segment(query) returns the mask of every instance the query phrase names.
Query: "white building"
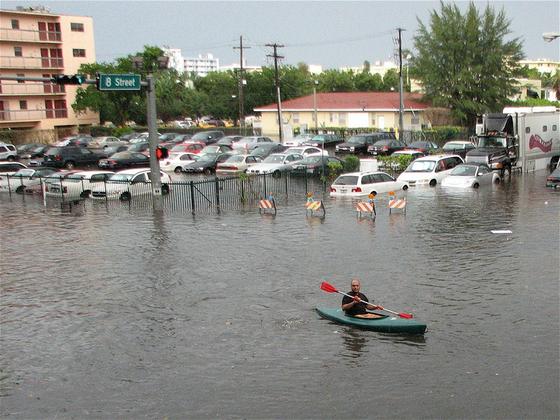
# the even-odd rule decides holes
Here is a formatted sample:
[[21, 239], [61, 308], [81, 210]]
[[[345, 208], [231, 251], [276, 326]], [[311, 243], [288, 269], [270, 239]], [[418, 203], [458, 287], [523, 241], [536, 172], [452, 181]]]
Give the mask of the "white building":
[[[386, 62], [378, 61], [370, 63], [370, 74], [379, 74], [383, 77], [387, 72], [388, 70], [393, 69], [398, 70], [398, 66], [392, 61], [384, 61]], [[349, 67], [351, 66], [340, 67], [340, 71], [351, 71], [355, 73], [361, 73], [364, 69], [364, 65], [356, 67]]]
[[196, 58], [188, 57], [184, 59], [184, 71], [188, 73], [194, 73], [199, 76], [206, 76], [210, 72], [219, 70], [219, 59], [215, 58], [209, 53], [205, 55], [200, 55]]
[[176, 70], [181, 75], [185, 70], [184, 63], [184, 59], [181, 52], [181, 49], [165, 47], [163, 47], [164, 55], [169, 58], [168, 64], [168, 68], [172, 68]]

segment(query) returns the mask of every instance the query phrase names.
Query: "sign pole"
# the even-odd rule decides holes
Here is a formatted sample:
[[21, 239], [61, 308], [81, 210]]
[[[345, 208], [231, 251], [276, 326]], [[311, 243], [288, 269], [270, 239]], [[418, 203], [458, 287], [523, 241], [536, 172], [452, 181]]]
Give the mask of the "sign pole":
[[157, 129], [156, 103], [155, 86], [155, 82], [152, 75], [148, 75], [146, 78], [147, 82], [147, 117], [149, 137], [150, 165], [152, 191], [154, 200], [154, 209], [158, 210], [162, 210], [161, 195], [162, 195], [161, 188], [160, 166], [156, 156], [156, 149], [158, 144]]

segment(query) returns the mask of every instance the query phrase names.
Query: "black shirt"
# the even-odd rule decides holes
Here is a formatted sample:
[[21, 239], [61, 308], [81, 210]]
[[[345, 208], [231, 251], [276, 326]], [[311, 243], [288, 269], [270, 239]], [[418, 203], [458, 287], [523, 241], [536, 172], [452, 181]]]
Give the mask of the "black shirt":
[[[364, 314], [367, 313], [366, 307], [366, 303], [361, 302], [355, 304], [349, 309], [345, 311], [346, 314], [352, 316], [360, 314]], [[348, 303], [352, 302], [352, 297], [344, 296], [342, 300], [342, 305], [348, 304]], [[362, 293], [358, 293], [359, 298], [363, 301], [369, 302], [368, 298]], [[351, 296], [355, 296], [357, 294], [352, 291], [346, 293]]]

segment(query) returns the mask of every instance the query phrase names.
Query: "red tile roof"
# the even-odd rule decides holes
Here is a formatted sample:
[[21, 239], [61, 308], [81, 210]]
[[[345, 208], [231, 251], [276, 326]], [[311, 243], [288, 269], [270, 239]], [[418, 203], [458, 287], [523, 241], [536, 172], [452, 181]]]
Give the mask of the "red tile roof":
[[[390, 110], [391, 111], [398, 110], [400, 100], [398, 92], [330, 92], [328, 93], [316, 93], [317, 109], [323, 111], [363, 111], [367, 110], [374, 111]], [[314, 104], [313, 95], [282, 101], [282, 110], [291, 111], [309, 111], [314, 109]], [[404, 110], [420, 110], [428, 108], [431, 104], [421, 102], [422, 95], [413, 93], [404, 93]], [[276, 111], [277, 107], [275, 103], [253, 109], [257, 112], [261, 112]]]

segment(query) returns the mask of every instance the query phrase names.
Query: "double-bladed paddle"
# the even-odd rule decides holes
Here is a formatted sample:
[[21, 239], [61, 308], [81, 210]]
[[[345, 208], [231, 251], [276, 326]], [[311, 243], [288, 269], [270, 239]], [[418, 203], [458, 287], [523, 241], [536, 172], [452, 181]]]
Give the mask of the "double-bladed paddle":
[[[353, 299], [354, 297], [338, 290], [333, 286], [330, 284], [326, 282], [322, 282], [320, 288], [324, 291], [328, 292], [329, 293], [338, 293], [351, 298]], [[377, 305], [381, 310], [397, 315], [402, 318], [408, 319], [412, 319], [414, 315], [407, 313], [401, 313], [393, 311], [381, 306]], [[370, 304], [372, 304], [371, 303], [363, 301], [365, 302], [363, 303]]]

